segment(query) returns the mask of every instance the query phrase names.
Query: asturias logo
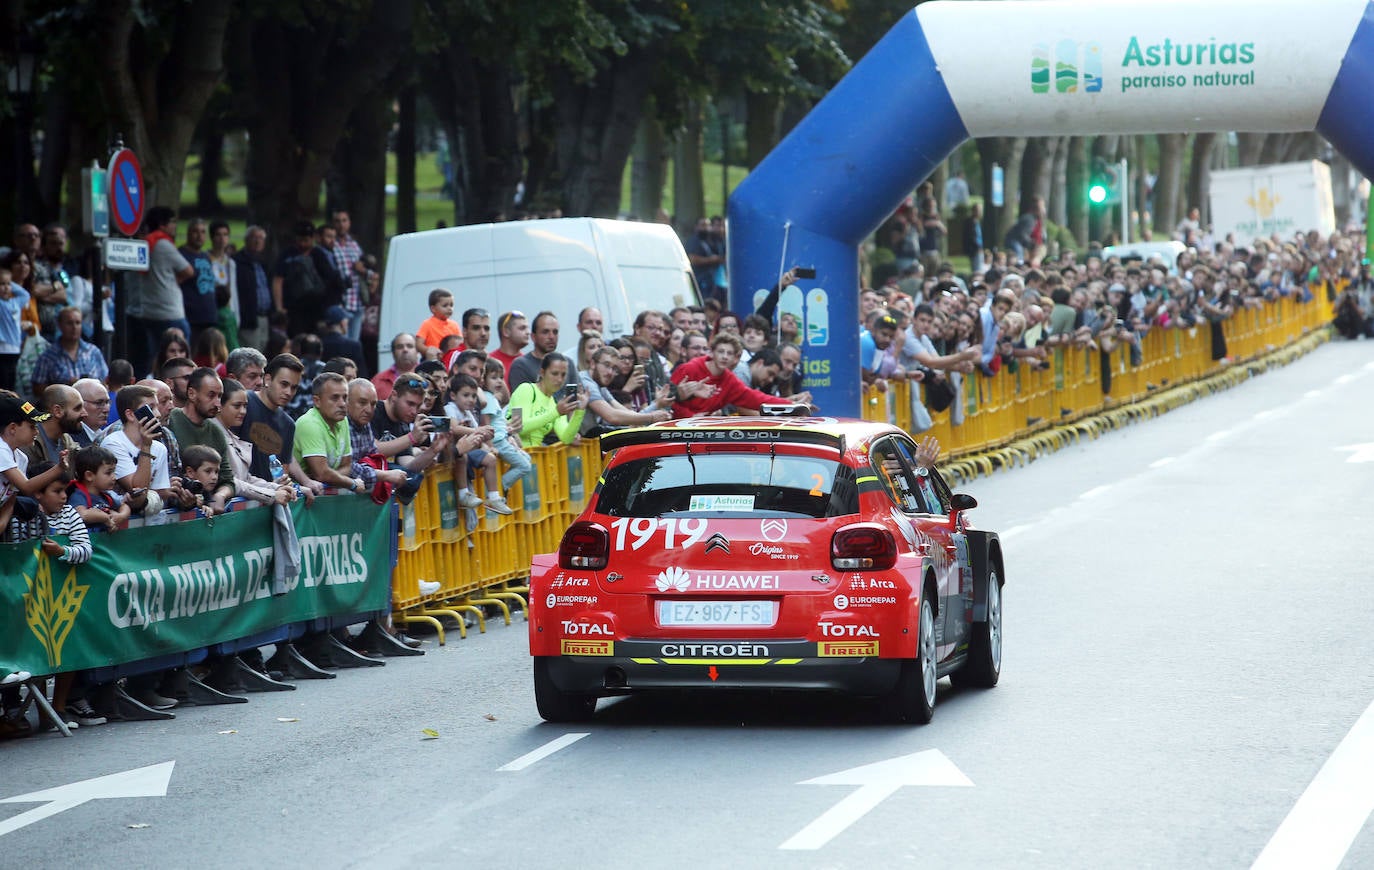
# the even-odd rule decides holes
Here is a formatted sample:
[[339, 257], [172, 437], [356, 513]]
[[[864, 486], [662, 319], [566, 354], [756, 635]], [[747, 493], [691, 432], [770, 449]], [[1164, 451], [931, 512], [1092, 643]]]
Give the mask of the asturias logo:
[[666, 592], [670, 590], [681, 592], [686, 592], [690, 585], [687, 571], [680, 567], [672, 566], [659, 573], [656, 579], [656, 587], [661, 592]]
[[1095, 42], [1083, 44], [1073, 40], [1065, 39], [1057, 42], [1052, 53], [1050, 43], [1037, 43], [1032, 47], [1031, 70], [1031, 89], [1034, 94], [1047, 94], [1051, 92], [1051, 61], [1053, 60], [1053, 81], [1054, 91], [1061, 94], [1083, 93], [1100, 93], [1103, 88], [1103, 52], [1100, 44]]

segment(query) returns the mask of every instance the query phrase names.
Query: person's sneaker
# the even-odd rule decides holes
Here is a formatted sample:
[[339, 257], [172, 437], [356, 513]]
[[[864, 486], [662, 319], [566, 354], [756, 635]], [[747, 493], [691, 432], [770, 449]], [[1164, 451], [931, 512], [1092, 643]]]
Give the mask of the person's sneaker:
[[98, 714], [85, 698], [79, 699], [68, 699], [65, 715], [59, 711], [59, 715], [63, 715], [68, 719], [77, 723], [82, 726], [95, 726], [107, 724], [107, 718]]
[[174, 699], [165, 697], [150, 689], [132, 692], [130, 696], [143, 705], [155, 710], [167, 710], [177, 706], [178, 701]]
[[[40, 712], [38, 717], [39, 723], [38, 731], [43, 732], [58, 730], [57, 723], [51, 719], [44, 713]], [[68, 730], [75, 730], [79, 728], [79, 723], [75, 721], [73, 717], [61, 710], [53, 711], [62, 719]]]
[[483, 506], [483, 500], [469, 490], [459, 494], [458, 499], [460, 506], [467, 508], [475, 508]]
[[487, 510], [502, 515], [509, 515], [513, 513], [513, 510], [502, 496], [498, 495], [487, 496], [484, 503]]
[[31, 678], [31, 674], [26, 671], [17, 671], [19, 672], [9, 673], [0, 679], [0, 685], [9, 685], [24, 682]]
[[441, 586], [440, 582], [421, 579], [418, 581], [420, 594], [423, 596], [427, 596], [435, 594], [440, 590]]

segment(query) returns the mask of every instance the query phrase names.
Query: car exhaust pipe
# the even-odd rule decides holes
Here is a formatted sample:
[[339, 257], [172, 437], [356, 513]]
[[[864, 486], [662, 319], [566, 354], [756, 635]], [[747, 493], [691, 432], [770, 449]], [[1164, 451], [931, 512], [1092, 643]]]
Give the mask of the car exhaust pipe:
[[627, 676], [623, 669], [619, 667], [610, 667], [605, 672], [603, 679], [603, 687], [609, 689], [625, 688], [628, 684]]

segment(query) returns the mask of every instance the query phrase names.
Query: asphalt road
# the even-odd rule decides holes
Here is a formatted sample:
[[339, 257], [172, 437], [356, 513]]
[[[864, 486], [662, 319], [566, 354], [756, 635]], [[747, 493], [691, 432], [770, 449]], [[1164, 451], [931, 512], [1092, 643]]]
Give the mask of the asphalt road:
[[[832, 697], [704, 694], [604, 701], [594, 722], [580, 729], [542, 724], [534, 711], [523, 620], [429, 648], [429, 653], [235, 706], [186, 709], [171, 722], [118, 724], [0, 744], [0, 800], [145, 766], [173, 761], [165, 797], [97, 798], [0, 835], [0, 867], [70, 867], [74, 861], [137, 867], [403, 867], [477, 862], [490, 867], [879, 867], [901, 863], [933, 867], [1251, 867], [1278, 830], [1305, 867], [1374, 867], [1374, 833], [1366, 823], [1374, 784], [1374, 716], [1350, 733], [1374, 697], [1374, 638], [1366, 545], [1374, 512], [1369, 483], [1374, 462], [1374, 343], [1334, 344], [1227, 392], [963, 488], [978, 497], [977, 524], [1002, 531], [1007, 553], [1004, 667], [1000, 686], [987, 692], [943, 688], [934, 722], [924, 728], [883, 723], [874, 705]], [[44, 805], [0, 802], [0, 828]], [[824, 784], [803, 782], [866, 765], [904, 759]]]

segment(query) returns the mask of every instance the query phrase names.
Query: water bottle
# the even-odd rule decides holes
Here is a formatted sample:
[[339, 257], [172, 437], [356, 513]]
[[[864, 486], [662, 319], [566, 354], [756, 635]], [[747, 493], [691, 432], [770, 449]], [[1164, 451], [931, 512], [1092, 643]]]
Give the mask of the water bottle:
[[280, 460], [276, 454], [269, 454], [269, 466], [271, 478], [274, 482], [278, 482], [284, 474], [284, 468]]

